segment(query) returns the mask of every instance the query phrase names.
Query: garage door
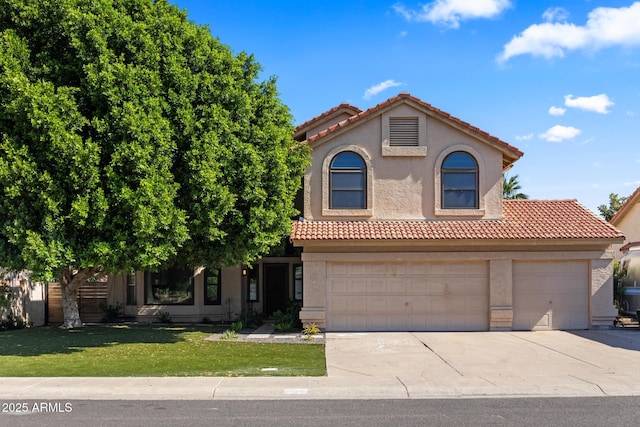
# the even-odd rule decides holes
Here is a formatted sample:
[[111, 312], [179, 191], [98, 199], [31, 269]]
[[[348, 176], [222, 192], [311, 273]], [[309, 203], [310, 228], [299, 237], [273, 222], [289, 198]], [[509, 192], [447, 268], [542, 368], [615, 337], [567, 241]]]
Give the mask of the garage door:
[[559, 261], [555, 262], [513, 262], [513, 307], [514, 311], [513, 330], [585, 329], [589, 327], [588, 308], [588, 265], [586, 261]]
[[411, 263], [407, 262], [373, 263], [327, 263], [327, 331], [467, 331], [488, 330], [489, 308], [488, 262], [442, 263]]

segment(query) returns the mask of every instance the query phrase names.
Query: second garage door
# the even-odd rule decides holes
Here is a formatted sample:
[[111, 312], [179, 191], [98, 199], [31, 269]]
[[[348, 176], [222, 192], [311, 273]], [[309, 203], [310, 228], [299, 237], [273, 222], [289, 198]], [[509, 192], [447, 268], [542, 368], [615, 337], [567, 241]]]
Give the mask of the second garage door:
[[520, 330], [585, 329], [589, 327], [588, 296], [588, 266], [587, 261], [542, 261], [538, 262], [513, 262], [513, 307], [514, 311], [513, 330]]
[[418, 263], [404, 262], [375, 263], [357, 262], [343, 263], [336, 262], [327, 264], [327, 330], [332, 331], [476, 331], [489, 330], [489, 286], [487, 262], [422, 262]]

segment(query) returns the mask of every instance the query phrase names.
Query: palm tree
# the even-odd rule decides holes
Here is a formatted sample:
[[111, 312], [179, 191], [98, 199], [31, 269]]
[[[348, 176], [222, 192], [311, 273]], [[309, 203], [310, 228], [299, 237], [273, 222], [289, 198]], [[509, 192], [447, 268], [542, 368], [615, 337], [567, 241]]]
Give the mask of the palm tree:
[[530, 197], [525, 194], [520, 192], [521, 186], [518, 181], [518, 174], [510, 177], [503, 175], [503, 199], [527, 199]]

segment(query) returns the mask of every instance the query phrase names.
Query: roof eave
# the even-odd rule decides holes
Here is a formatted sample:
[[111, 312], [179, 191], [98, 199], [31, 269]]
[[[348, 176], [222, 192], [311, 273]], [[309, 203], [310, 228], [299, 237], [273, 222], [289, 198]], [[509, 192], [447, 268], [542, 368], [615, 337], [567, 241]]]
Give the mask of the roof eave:
[[616, 237], [568, 238], [551, 238], [545, 239], [541, 238], [523, 239], [295, 239], [291, 239], [294, 246], [299, 247], [348, 247], [353, 248], [354, 246], [367, 247], [375, 246], [380, 247], [405, 246], [428, 247], [435, 247], [444, 252], [454, 249], [461, 252], [476, 251], [481, 247], [485, 248], [490, 247], [497, 248], [512, 251], [514, 247], [518, 251], [538, 250], [542, 248], [552, 248], [559, 251], [571, 247], [583, 247], [604, 248], [614, 244], [620, 244], [624, 242], [624, 237]]

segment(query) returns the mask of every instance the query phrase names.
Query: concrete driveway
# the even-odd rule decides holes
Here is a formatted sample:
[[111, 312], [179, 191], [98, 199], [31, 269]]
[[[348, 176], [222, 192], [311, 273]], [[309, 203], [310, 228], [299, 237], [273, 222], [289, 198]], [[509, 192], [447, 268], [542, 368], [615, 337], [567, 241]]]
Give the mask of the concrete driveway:
[[401, 382], [410, 398], [449, 396], [565, 396], [640, 395], [640, 329], [607, 329], [587, 331], [435, 333], [327, 333], [326, 355], [329, 378], [351, 380], [355, 385], [359, 382], [367, 383], [374, 379]]

